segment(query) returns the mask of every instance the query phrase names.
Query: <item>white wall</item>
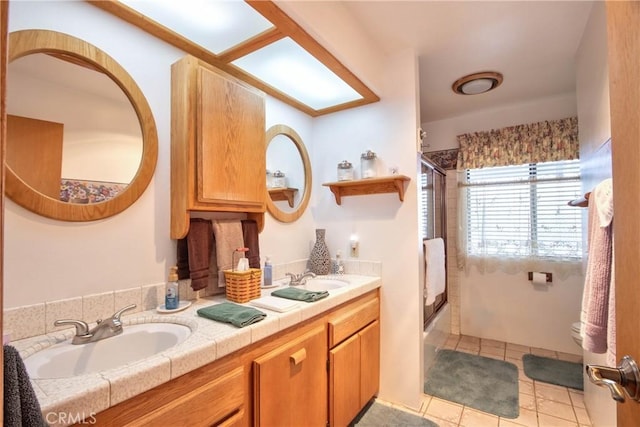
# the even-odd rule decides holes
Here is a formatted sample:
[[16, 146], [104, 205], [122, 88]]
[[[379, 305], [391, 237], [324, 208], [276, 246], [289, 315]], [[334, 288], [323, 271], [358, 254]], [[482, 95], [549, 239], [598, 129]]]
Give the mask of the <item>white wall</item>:
[[[467, 271], [451, 275], [456, 282], [450, 288], [450, 293], [456, 293], [450, 300], [453, 316], [458, 315], [459, 319], [452, 318], [452, 326], [460, 325], [460, 333], [468, 335], [577, 354], [581, 350], [571, 339], [570, 330], [571, 324], [579, 319], [583, 276], [573, 276], [562, 280], [554, 273], [553, 285], [546, 288], [534, 287], [527, 279], [526, 273], [508, 274], [499, 272], [483, 274], [472, 268]], [[422, 127], [427, 133], [428, 152], [459, 147], [455, 136], [468, 132], [482, 131], [521, 124], [562, 118], [576, 115], [575, 94], [567, 94], [516, 104], [503, 108], [480, 111], [453, 118], [426, 123]], [[457, 224], [457, 211], [452, 211], [451, 206], [457, 206], [456, 200], [447, 199], [450, 206], [447, 221], [451, 226]], [[455, 245], [455, 233], [450, 233], [450, 247]]]
[[[175, 242], [169, 238], [170, 170], [170, 66], [185, 54], [85, 2], [67, 2], [14, 2], [10, 9], [10, 31], [30, 28], [49, 29], [67, 33], [92, 43], [107, 52], [127, 70], [140, 87], [150, 105], [158, 128], [159, 154], [155, 175], [148, 189], [133, 206], [115, 217], [88, 223], [70, 223], [51, 220], [32, 214], [7, 199], [5, 214], [5, 271], [4, 286], [5, 308], [165, 282], [169, 266], [175, 264]], [[278, 224], [267, 214], [265, 218], [265, 231], [260, 235], [262, 255], [271, 255], [274, 263], [307, 257], [309, 240], [314, 238], [312, 215], [308, 212], [295, 224]], [[273, 99], [268, 97], [266, 124], [284, 123], [296, 129], [306, 144], [311, 144], [311, 118]]]
[[[421, 246], [418, 229], [418, 196], [416, 185], [418, 165], [416, 131], [419, 120], [418, 101], [417, 62], [413, 52], [405, 51], [383, 58], [358, 29], [358, 25], [341, 4], [333, 2], [277, 2], [286, 13], [298, 22], [377, 93], [382, 100], [378, 103], [317, 118], [313, 125], [313, 147], [310, 153], [314, 170], [313, 195], [310, 206], [316, 227], [327, 229], [326, 240], [333, 257], [338, 249], [348, 255], [350, 235], [357, 234], [360, 245], [360, 259], [383, 261], [381, 300], [381, 398], [417, 409], [422, 391], [422, 309], [418, 274]], [[385, 175], [389, 166], [398, 166], [400, 173], [412, 177], [402, 204], [394, 194], [351, 197], [343, 198], [341, 206], [336, 205], [333, 195], [322, 183], [337, 181], [337, 164], [344, 159], [351, 161], [358, 175], [360, 153], [370, 148], [378, 154], [378, 171]], [[307, 228], [306, 235], [314, 232]]]
[[[381, 311], [381, 398], [416, 408], [422, 387], [420, 375], [421, 357], [421, 299], [418, 279], [420, 247], [418, 221], [418, 195], [416, 187], [417, 156], [415, 147], [418, 112], [414, 101], [417, 93], [414, 52], [403, 52], [385, 62], [384, 70], [388, 84], [381, 93], [382, 102], [316, 119], [314, 130], [314, 155], [318, 172], [314, 188], [315, 199], [312, 209], [317, 225], [327, 229], [327, 241], [332, 254], [339, 248], [348, 253], [349, 238], [353, 234], [358, 235], [361, 259], [379, 259], [383, 261]], [[343, 198], [341, 206], [337, 205], [331, 192], [320, 183], [336, 180], [336, 166], [344, 158], [357, 164], [360, 154], [367, 148], [375, 150], [381, 163], [398, 165], [400, 173], [413, 177], [405, 194], [404, 203], [400, 203], [397, 193]]]
[[[553, 282], [550, 286], [534, 286], [528, 281], [526, 272], [511, 274], [499, 272], [480, 274], [473, 268], [469, 275], [458, 273], [461, 299], [460, 318], [461, 331], [463, 334], [574, 354], [580, 354], [581, 350], [571, 338], [571, 324], [579, 320], [583, 276], [573, 276], [561, 281], [554, 273]], [[551, 268], [543, 271], [554, 272]]]
[[460, 147], [455, 136], [465, 133], [483, 131], [534, 122], [564, 118], [576, 115], [576, 102], [575, 93], [569, 93], [550, 97], [537, 99], [514, 104], [504, 107], [482, 110], [455, 117], [421, 124], [426, 133], [426, 137], [424, 141], [427, 145], [424, 152], [451, 149]]
[[[269, 214], [265, 214], [265, 225], [264, 230], [260, 235], [260, 249], [262, 258], [269, 256], [273, 264], [277, 264], [308, 257], [311, 243], [315, 240], [315, 222], [310, 208], [313, 203], [315, 189], [312, 189], [312, 199], [306, 211], [295, 223], [282, 223], [276, 220]], [[317, 179], [317, 167], [311, 152], [314, 143], [313, 128], [313, 120], [308, 116], [292, 108], [273, 98], [268, 97], [266, 107], [266, 127], [268, 128], [276, 124], [286, 124], [295, 130], [300, 136], [310, 155], [312, 174], [312, 181]]]
[[[270, 256], [275, 264], [308, 257], [317, 227], [327, 229], [327, 240], [332, 256], [338, 248], [347, 253], [349, 236], [356, 232], [360, 240], [360, 259], [383, 261], [381, 398], [418, 409], [422, 390], [421, 365], [421, 302], [418, 276], [419, 253], [416, 134], [419, 114], [417, 100], [417, 63], [413, 52], [401, 52], [389, 58], [379, 58], [343, 9], [329, 4], [320, 12], [315, 4], [313, 13], [300, 13], [308, 20], [318, 19], [318, 27], [327, 37], [327, 46], [341, 58], [352, 58], [358, 74], [368, 83], [373, 82], [382, 102], [313, 119], [271, 98], [267, 99], [266, 126], [281, 123], [291, 126], [300, 134], [310, 154], [313, 173], [312, 200], [306, 212], [296, 223], [283, 224], [265, 215], [265, 230], [260, 234], [261, 254]], [[155, 175], [148, 189], [134, 205], [116, 217], [89, 223], [68, 223], [49, 220], [33, 214], [8, 201], [5, 213], [5, 271], [4, 284], [5, 308], [165, 282], [169, 266], [175, 264], [175, 242], [169, 238], [170, 180], [170, 65], [183, 56], [182, 52], [84, 2], [50, 2], [11, 2], [10, 29], [41, 28], [64, 32], [83, 39], [106, 51], [132, 75], [149, 102], [158, 128], [159, 154]], [[393, 194], [345, 198], [341, 207], [337, 206], [331, 192], [321, 183], [336, 180], [336, 164], [347, 157], [359, 166], [359, 154], [369, 147], [380, 156], [381, 173], [389, 165], [398, 166], [401, 173], [411, 177], [403, 203]], [[293, 2], [290, 7], [305, 9], [305, 2]], [[334, 26], [337, 21], [351, 25]]]
[[71, 223], [51, 220], [32, 214], [7, 199], [5, 214], [4, 287], [5, 308], [164, 282], [170, 265], [175, 264], [175, 243], [169, 239], [170, 65], [184, 55], [179, 50], [160, 42], [140, 30], [125, 24], [85, 2], [11, 2], [8, 30], [31, 29], [48, 29], [67, 33], [93, 44], [105, 51], [124, 67], [138, 84], [150, 105], [158, 129], [159, 141], [159, 155], [155, 175], [146, 191], [133, 206], [115, 217], [88, 223]]
[[[581, 167], [584, 191], [590, 191], [601, 180], [611, 176], [611, 164], [610, 151], [600, 148], [611, 137], [607, 51], [606, 18], [605, 5], [601, 2], [594, 2], [576, 58], [577, 71], [576, 76], [577, 101], [579, 124]], [[608, 390], [594, 385], [585, 377], [584, 401], [594, 427], [616, 426], [616, 404], [610, 397]], [[606, 355], [589, 353], [585, 351], [583, 355], [585, 364], [595, 364], [606, 365]]]

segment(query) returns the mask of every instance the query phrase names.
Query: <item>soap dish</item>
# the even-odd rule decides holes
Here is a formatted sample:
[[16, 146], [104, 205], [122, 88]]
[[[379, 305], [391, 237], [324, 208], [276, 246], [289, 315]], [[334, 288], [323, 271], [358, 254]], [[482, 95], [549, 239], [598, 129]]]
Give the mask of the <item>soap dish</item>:
[[179, 301], [179, 306], [175, 309], [166, 309], [165, 303], [161, 305], [156, 308], [156, 309], [158, 313], [173, 313], [181, 311], [191, 306], [192, 302], [190, 301]]

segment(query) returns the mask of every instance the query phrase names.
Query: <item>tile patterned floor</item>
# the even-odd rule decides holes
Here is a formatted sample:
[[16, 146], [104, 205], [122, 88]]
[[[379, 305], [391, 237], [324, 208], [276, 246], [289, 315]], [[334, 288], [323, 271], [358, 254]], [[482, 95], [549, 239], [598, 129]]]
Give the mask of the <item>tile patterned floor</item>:
[[523, 372], [522, 355], [528, 353], [575, 362], [582, 361], [580, 356], [542, 349], [468, 336], [451, 335], [443, 348], [451, 349], [511, 362], [518, 366], [519, 378], [519, 392], [520, 416], [515, 419], [503, 418], [467, 407], [463, 405], [443, 400], [424, 394], [419, 415], [436, 422], [440, 427], [523, 427], [583, 427], [592, 426], [584, 404], [582, 391], [552, 385], [529, 379]]

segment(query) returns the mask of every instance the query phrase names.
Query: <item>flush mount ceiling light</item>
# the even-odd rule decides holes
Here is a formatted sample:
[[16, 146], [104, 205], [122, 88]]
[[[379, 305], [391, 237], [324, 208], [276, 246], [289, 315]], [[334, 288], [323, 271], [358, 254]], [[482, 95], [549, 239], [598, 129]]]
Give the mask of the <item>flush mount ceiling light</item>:
[[455, 81], [452, 86], [452, 89], [455, 93], [463, 95], [472, 95], [485, 93], [498, 87], [503, 82], [503, 74], [496, 72], [480, 72], [465, 76]]

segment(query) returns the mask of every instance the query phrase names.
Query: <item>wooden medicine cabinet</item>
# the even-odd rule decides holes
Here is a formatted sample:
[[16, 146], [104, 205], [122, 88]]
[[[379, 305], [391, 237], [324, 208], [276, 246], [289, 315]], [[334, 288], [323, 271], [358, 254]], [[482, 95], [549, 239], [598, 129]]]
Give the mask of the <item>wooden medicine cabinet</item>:
[[185, 238], [189, 228], [189, 219], [192, 212], [221, 212], [246, 213], [248, 217], [256, 220], [261, 230], [266, 204], [265, 116], [265, 102], [263, 92], [192, 56], [187, 56], [172, 65], [171, 200], [171, 239]]

